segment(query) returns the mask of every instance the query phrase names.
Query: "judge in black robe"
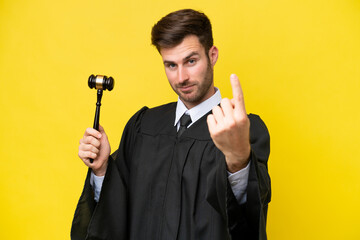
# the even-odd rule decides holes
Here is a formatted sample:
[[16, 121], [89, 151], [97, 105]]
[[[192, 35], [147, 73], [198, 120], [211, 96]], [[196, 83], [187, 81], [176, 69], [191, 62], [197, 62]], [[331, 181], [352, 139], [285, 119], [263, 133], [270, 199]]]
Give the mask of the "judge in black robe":
[[235, 198], [228, 180], [226, 163], [224, 155], [214, 144], [210, 136], [206, 120], [207, 114], [193, 124], [179, 138], [174, 124], [176, 103], [172, 103], [151, 109], [144, 107], [133, 116], [126, 125], [119, 148], [109, 159], [107, 169], [98, 204], [94, 200], [94, 194], [90, 182], [90, 168], [88, 173], [83, 191], [77, 206], [72, 225], [71, 236], [72, 240], [93, 239], [108, 239], [131, 240], [154, 239], [170, 240], [174, 239], [187, 240], [266, 239], [266, 216], [271, 194], [267, 163], [270, 149], [269, 144], [269, 136], [266, 126], [257, 115], [250, 114], [250, 141], [251, 145], [250, 162], [250, 167], [247, 190], [247, 200], [245, 204], [240, 205]]

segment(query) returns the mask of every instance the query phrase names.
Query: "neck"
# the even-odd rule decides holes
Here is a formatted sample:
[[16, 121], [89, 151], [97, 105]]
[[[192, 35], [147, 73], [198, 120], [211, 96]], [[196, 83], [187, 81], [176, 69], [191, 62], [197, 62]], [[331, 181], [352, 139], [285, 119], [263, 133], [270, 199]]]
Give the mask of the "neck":
[[205, 101], [215, 94], [215, 87], [212, 85], [206, 95], [202, 96], [204, 97], [202, 98], [198, 101], [194, 102], [187, 102], [180, 98], [181, 100], [184, 104], [188, 110], [189, 110], [194, 107]]

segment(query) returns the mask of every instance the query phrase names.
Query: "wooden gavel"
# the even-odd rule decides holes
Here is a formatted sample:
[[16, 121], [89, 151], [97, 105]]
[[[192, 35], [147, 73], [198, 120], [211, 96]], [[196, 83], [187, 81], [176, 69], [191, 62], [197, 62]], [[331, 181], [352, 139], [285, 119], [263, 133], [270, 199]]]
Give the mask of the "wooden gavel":
[[[101, 100], [103, 92], [103, 90], [107, 90], [111, 91], [113, 89], [114, 85], [114, 80], [112, 77], [108, 77], [103, 75], [91, 75], [88, 80], [88, 85], [91, 89], [93, 88], [97, 89], [97, 98], [96, 109], [93, 127], [94, 129], [99, 130], [99, 122], [100, 112]], [[93, 161], [93, 159], [90, 159], [91, 164]]]

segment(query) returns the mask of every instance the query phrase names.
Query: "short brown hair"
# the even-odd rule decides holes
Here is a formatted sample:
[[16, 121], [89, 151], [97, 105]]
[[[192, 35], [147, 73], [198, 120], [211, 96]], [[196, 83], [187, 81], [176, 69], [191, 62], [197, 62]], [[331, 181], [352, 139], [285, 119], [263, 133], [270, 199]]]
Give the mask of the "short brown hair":
[[181, 43], [186, 36], [193, 35], [197, 36], [200, 42], [205, 49], [207, 55], [209, 50], [213, 46], [213, 42], [212, 29], [210, 21], [204, 13], [189, 9], [178, 10], [167, 15], [160, 20], [153, 26], [151, 34], [152, 36], [152, 43], [157, 49], [160, 53], [161, 48], [171, 48], [176, 46]]

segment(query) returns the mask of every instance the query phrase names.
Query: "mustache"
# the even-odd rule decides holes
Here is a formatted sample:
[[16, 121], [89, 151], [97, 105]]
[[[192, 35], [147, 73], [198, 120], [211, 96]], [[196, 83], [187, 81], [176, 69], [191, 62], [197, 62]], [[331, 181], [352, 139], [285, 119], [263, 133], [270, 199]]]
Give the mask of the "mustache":
[[185, 87], [195, 85], [196, 83], [195, 82], [191, 82], [188, 80], [182, 83], [179, 83], [175, 85], [177, 88]]

